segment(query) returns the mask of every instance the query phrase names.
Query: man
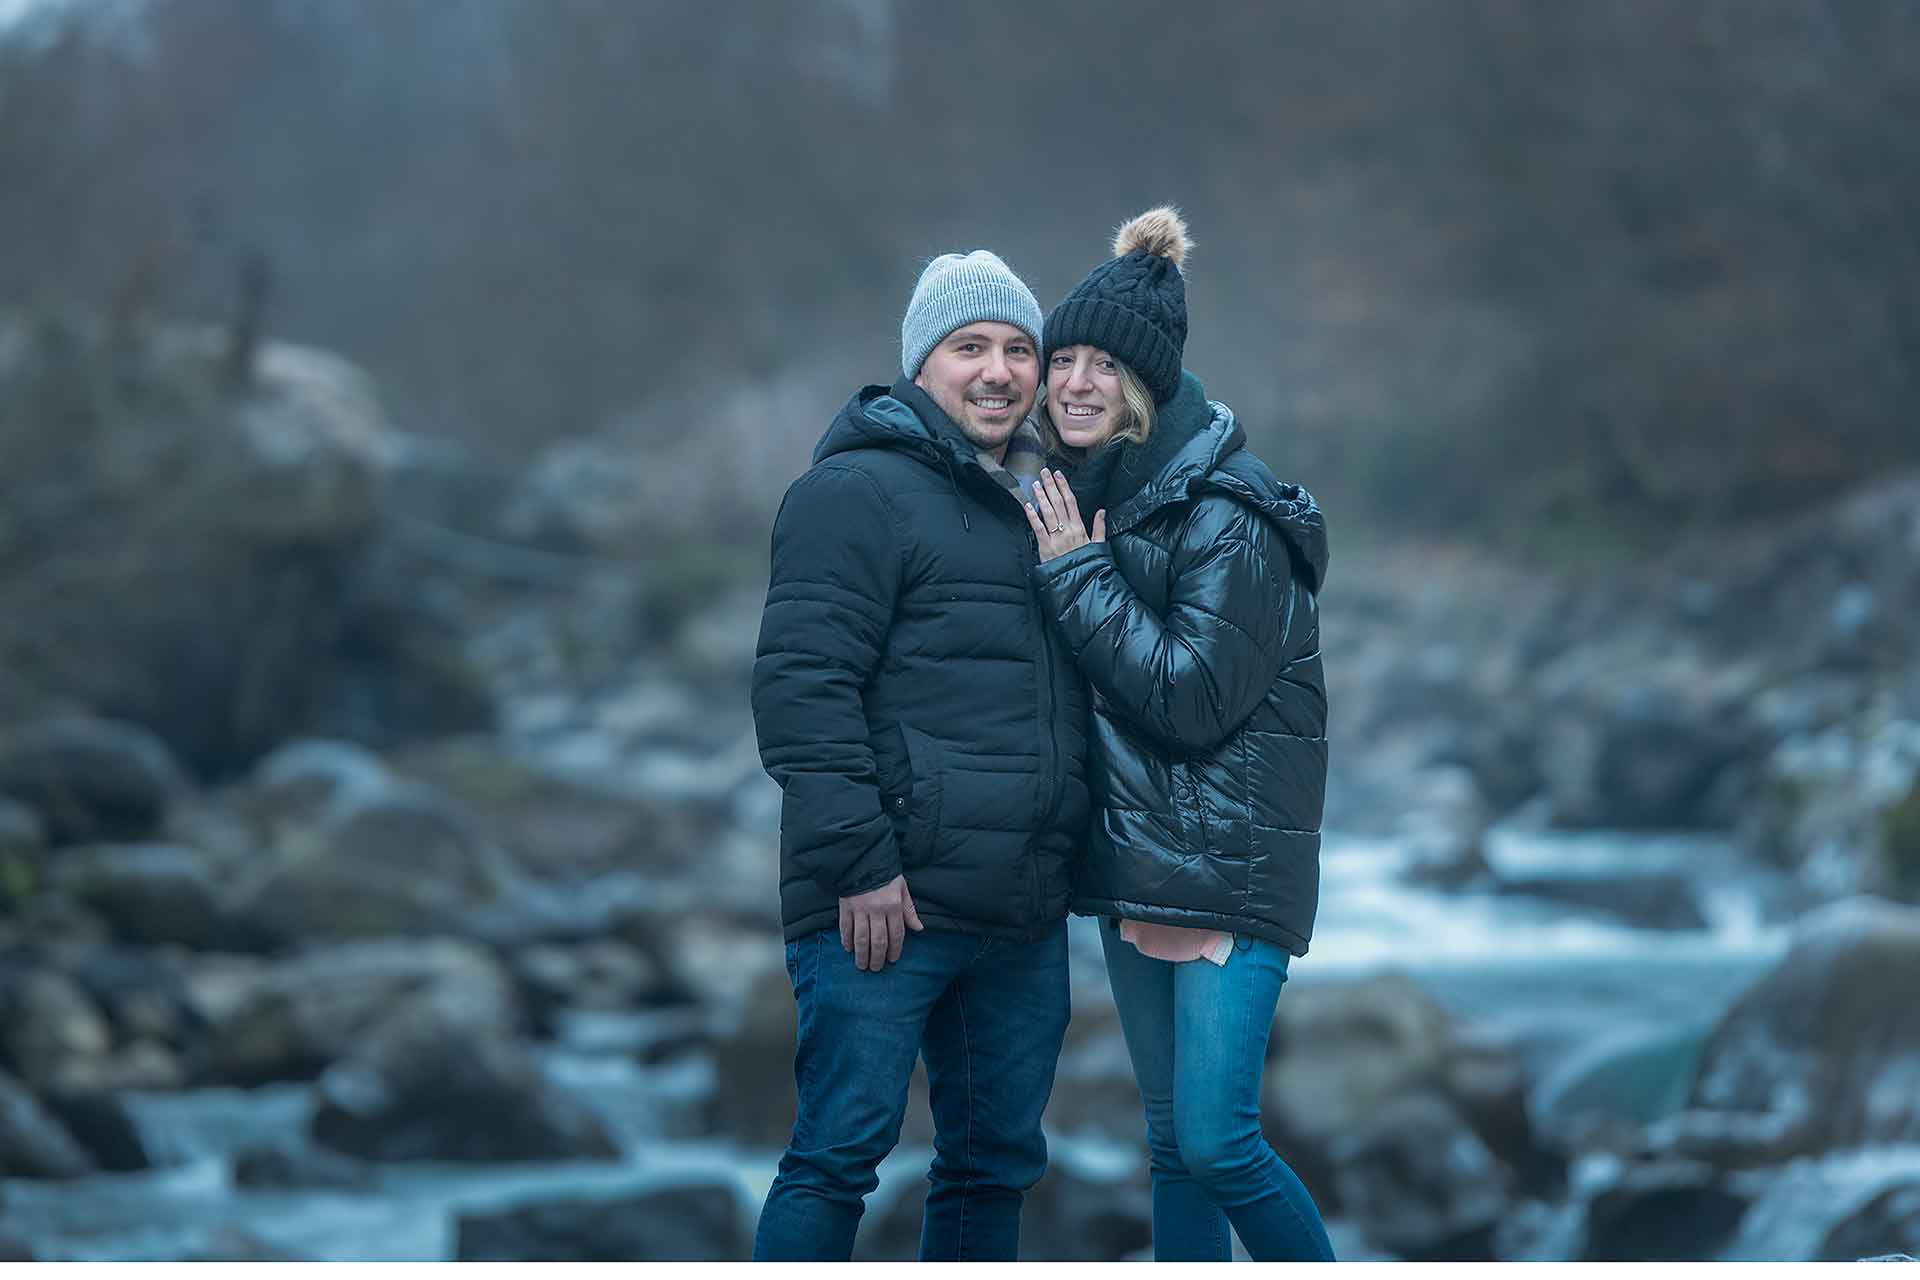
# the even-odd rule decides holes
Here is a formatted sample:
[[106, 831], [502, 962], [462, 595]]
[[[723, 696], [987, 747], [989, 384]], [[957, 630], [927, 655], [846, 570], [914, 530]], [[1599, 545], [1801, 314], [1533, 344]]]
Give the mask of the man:
[[1026, 574], [1036, 559], [1020, 486], [1042, 463], [1039, 435], [1025, 420], [1037, 397], [1042, 313], [1030, 290], [991, 252], [940, 256], [923, 271], [902, 323], [902, 379], [857, 392], [816, 447], [813, 464], [789, 489], [773, 531], [772, 572], [754, 672], [753, 703], [763, 763], [784, 791], [780, 885], [788, 964], [798, 1006], [798, 1119], [758, 1225], [756, 1259], [848, 1259], [876, 1166], [898, 1141], [915, 1056], [925, 1055], [936, 1138], [920, 1248], [922, 1259], [1014, 1259], [1023, 1197], [1046, 1169], [1041, 1122], [1069, 1014], [1066, 919], [1072, 867], [1090, 816], [1084, 777], [1086, 695], [1073, 663], [1042, 618]]

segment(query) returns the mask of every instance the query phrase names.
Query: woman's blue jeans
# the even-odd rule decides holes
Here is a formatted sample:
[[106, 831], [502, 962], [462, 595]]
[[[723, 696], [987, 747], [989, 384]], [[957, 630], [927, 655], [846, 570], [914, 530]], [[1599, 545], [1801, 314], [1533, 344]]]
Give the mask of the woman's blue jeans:
[[1266, 1048], [1280, 990], [1287, 977], [1288, 952], [1273, 944], [1241, 935], [1224, 967], [1203, 959], [1174, 964], [1146, 957], [1120, 936], [1116, 921], [1102, 918], [1101, 933], [1112, 990], [1145, 1108], [1153, 1193], [1153, 1235], [1156, 1260], [1230, 1261], [1229, 1222], [1254, 1260], [1334, 1260], [1324, 1225], [1307, 1189], [1266, 1142], [1260, 1128], [1260, 1095]]

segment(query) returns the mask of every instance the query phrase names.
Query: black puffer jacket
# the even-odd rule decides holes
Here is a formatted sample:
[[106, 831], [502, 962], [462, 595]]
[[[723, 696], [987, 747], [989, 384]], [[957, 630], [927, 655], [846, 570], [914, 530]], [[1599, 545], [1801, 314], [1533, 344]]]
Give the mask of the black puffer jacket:
[[1283, 484], [1244, 447], [1244, 433], [1225, 406], [1208, 404], [1198, 381], [1187, 373], [1146, 446], [1105, 451], [1075, 479], [1076, 500], [1090, 522], [1097, 504], [1108, 509], [1107, 539], [1038, 565], [1032, 575], [1095, 693], [1089, 779], [1097, 815], [1089, 854], [1074, 894], [1073, 911], [1250, 934], [1306, 954], [1318, 901], [1320, 827], [1327, 765], [1326, 712], [1316, 601], [1327, 559], [1324, 524], [1312, 497], [1298, 486]]
[[762, 761], [784, 792], [780, 886], [785, 934], [790, 940], [838, 923], [838, 898], [877, 888], [902, 872], [926, 927], [1029, 939], [1064, 919], [1090, 813], [1085, 780], [1087, 693], [1060, 636], [1047, 626], [1027, 574], [1038, 558], [1018, 500], [988, 474], [959, 430], [917, 386], [866, 387], [848, 403], [816, 448], [814, 464], [790, 488], [774, 527], [770, 584], [755, 663], [752, 697]]

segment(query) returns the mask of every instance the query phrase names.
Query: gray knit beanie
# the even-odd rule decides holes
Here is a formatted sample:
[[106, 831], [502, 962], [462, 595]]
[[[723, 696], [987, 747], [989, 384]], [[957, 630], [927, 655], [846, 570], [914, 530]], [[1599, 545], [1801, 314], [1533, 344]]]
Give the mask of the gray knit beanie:
[[1033, 340], [1037, 357], [1044, 315], [1033, 293], [997, 255], [982, 249], [966, 254], [943, 254], [929, 263], [920, 276], [902, 322], [902, 372], [909, 380], [917, 376], [928, 354], [950, 333], [968, 324], [986, 321], [1004, 322], [1020, 328]]

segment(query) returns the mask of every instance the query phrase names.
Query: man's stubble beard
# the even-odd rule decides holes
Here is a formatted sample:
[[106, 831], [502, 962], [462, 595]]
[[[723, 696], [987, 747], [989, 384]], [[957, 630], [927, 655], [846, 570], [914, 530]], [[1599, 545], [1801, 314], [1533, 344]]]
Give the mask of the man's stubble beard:
[[[960, 429], [963, 435], [976, 449], [991, 452], [1002, 449], [1033, 409], [1034, 397], [1029, 396], [1027, 405], [1004, 426], [976, 424], [971, 417], [971, 407], [965, 396], [976, 389], [969, 387], [958, 404], [943, 404], [939, 396], [934, 396], [935, 402]], [[1017, 406], [1020, 398], [1010, 386], [1005, 394]], [[983, 438], [982, 432], [1002, 433]]]

